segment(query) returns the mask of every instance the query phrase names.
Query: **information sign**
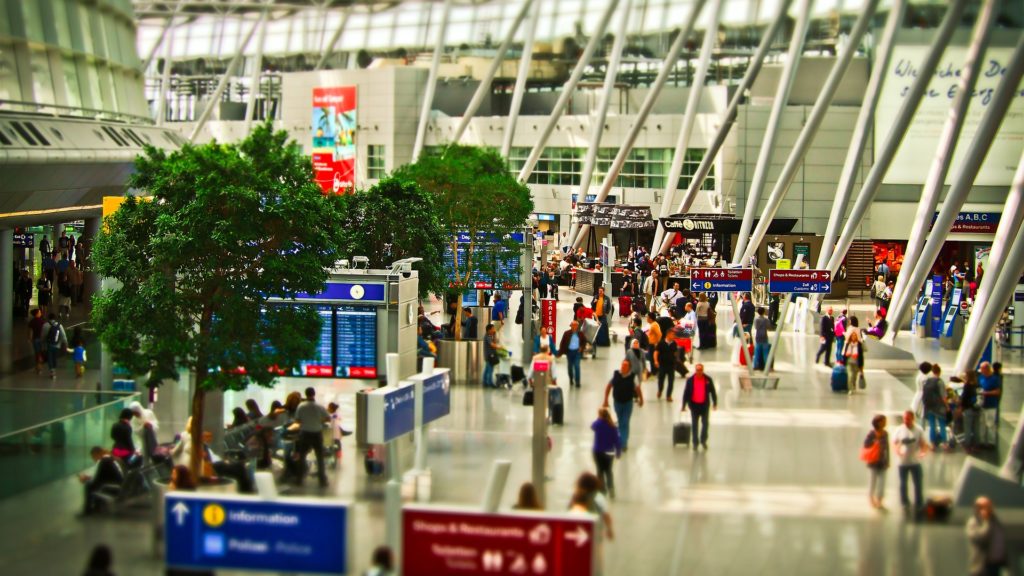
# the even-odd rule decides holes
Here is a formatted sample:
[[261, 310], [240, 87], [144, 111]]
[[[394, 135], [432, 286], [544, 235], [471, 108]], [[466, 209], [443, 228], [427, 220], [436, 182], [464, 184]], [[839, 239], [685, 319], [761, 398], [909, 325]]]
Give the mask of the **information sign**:
[[412, 384], [403, 386], [380, 388], [367, 393], [367, 442], [371, 444], [384, 444], [412, 431], [415, 425], [415, 388]]
[[753, 279], [752, 268], [733, 268], [729, 269], [719, 268], [693, 268], [690, 272], [690, 284], [692, 292], [730, 292], [734, 291], [747, 292], [752, 291], [753, 285]]
[[450, 414], [451, 408], [450, 385], [450, 373], [448, 369], [435, 369], [435, 374], [423, 377], [422, 384], [422, 399], [423, 405], [422, 424], [428, 424]]
[[335, 376], [340, 378], [373, 379], [377, 377], [377, 310], [375, 306], [340, 305], [336, 307], [335, 349], [336, 353], [334, 368]]
[[793, 293], [800, 294], [831, 293], [831, 272], [827, 270], [820, 270], [803, 269], [799, 270], [769, 270], [769, 293]]
[[931, 296], [932, 306], [932, 312], [931, 337], [936, 338], [940, 337], [942, 325], [942, 306], [943, 284], [944, 278], [940, 275], [933, 275]]
[[253, 496], [221, 495], [174, 492], [167, 494], [164, 507], [166, 564], [170, 567], [201, 570], [231, 569], [294, 573], [345, 574], [348, 568], [350, 527], [348, 505], [337, 501], [302, 499], [263, 500]]
[[493, 514], [468, 510], [407, 505], [403, 510], [403, 558], [402, 575], [407, 576], [424, 576], [474, 574], [556, 576], [587, 576], [593, 573], [596, 523], [591, 516], [516, 512]]
[[553, 335], [557, 333], [556, 327], [557, 313], [557, 299], [543, 298], [540, 300], [541, 306], [541, 326], [548, 328], [548, 333]]
[[333, 306], [320, 305], [316, 307], [321, 321], [321, 328], [316, 341], [316, 352], [313, 358], [300, 362], [298, 367], [292, 370], [294, 376], [329, 377], [334, 376], [333, 353], [334, 329]]
[[303, 300], [347, 300], [363, 302], [385, 302], [385, 285], [381, 283], [368, 284], [358, 283], [344, 283], [334, 282], [326, 284], [324, 290], [318, 294], [300, 293], [296, 295], [296, 299]]

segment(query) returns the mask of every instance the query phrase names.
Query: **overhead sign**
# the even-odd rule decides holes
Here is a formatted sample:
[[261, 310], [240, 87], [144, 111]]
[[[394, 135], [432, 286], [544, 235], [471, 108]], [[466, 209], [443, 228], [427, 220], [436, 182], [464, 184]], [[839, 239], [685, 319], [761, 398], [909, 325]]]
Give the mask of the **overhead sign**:
[[316, 294], [298, 293], [295, 299], [306, 300], [347, 300], [363, 302], [385, 302], [385, 286], [382, 282], [377, 284], [365, 283], [328, 282], [322, 292]]
[[294, 573], [346, 574], [349, 562], [350, 516], [347, 504], [329, 500], [295, 499], [266, 500], [250, 496], [171, 492], [165, 498], [165, 556], [168, 567], [203, 570], [230, 569]]
[[694, 292], [730, 292], [734, 291], [747, 292], [752, 291], [753, 285], [753, 274], [751, 268], [733, 268], [729, 269], [717, 268], [693, 268], [690, 272], [690, 289]]
[[657, 224], [652, 218], [650, 206], [618, 205], [611, 203], [592, 203], [586, 202], [577, 204], [576, 211], [576, 217], [579, 223], [601, 226], [608, 226], [614, 229], [654, 229]]
[[777, 269], [769, 271], [769, 293], [823, 294], [830, 293], [831, 289], [831, 272], [827, 270], [812, 270], [808, 269], [792, 270]]
[[14, 247], [23, 248], [30, 248], [34, 247], [34, 234], [20, 232], [22, 233], [13, 233], [13, 243]]
[[[960, 212], [950, 229], [950, 233], [977, 234], [995, 234], [997, 230], [1001, 217], [1001, 213], [997, 212]], [[933, 225], [939, 214], [937, 212], [933, 215], [931, 227]]]
[[373, 390], [367, 394], [367, 442], [371, 444], [384, 444], [413, 431], [415, 424], [415, 387], [410, 385], [395, 387], [386, 387]]
[[403, 537], [402, 572], [403, 576], [472, 575], [588, 576], [594, 572], [596, 522], [590, 515], [551, 514], [518, 512], [491, 514], [471, 510], [415, 506], [406, 506], [403, 510]]
[[312, 162], [316, 180], [325, 194], [341, 194], [354, 191], [355, 173], [357, 121], [357, 89], [354, 85], [343, 87], [313, 87], [312, 102], [313, 107], [312, 120]]

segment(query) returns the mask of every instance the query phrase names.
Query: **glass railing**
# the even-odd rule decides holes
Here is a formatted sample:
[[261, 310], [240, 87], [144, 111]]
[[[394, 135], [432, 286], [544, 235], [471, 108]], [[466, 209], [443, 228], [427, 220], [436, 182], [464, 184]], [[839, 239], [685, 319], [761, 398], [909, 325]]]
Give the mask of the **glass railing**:
[[124, 396], [125, 392], [97, 391], [90, 391], [74, 389], [40, 389], [0, 388], [0, 436], [16, 431], [35, 426], [41, 423], [59, 419], [96, 406], [114, 401]]
[[[5, 498], [46, 483], [54, 481], [85, 470], [93, 465], [89, 452], [93, 446], [111, 448], [110, 430], [122, 410], [140, 395], [75, 391], [15, 390], [0, 390], [0, 397], [22, 407], [25, 413], [17, 416], [21, 421], [30, 416], [38, 418], [27, 426], [11, 430], [6, 418], [0, 418], [5, 430], [0, 433], [0, 467], [4, 472], [0, 477], [0, 498]], [[40, 415], [51, 414], [62, 409], [66, 410], [56, 417], [39, 419]]]

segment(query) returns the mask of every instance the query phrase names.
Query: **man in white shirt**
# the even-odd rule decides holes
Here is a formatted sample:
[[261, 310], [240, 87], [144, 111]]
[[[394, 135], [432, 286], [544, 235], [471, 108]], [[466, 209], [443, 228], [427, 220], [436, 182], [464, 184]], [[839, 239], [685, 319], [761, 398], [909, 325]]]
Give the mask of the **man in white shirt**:
[[661, 293], [661, 299], [668, 307], [673, 309], [677, 307], [677, 302], [683, 295], [679, 288], [679, 284], [674, 282], [673, 287]]
[[[920, 460], [931, 448], [923, 430], [915, 424], [915, 417], [913, 411], [907, 409], [903, 416], [903, 424], [896, 429], [893, 435], [893, 447], [898, 463], [901, 501], [907, 515], [916, 515], [923, 507], [922, 469]], [[912, 512], [908, 495], [907, 478], [909, 474], [912, 478], [914, 483], [914, 507]]]

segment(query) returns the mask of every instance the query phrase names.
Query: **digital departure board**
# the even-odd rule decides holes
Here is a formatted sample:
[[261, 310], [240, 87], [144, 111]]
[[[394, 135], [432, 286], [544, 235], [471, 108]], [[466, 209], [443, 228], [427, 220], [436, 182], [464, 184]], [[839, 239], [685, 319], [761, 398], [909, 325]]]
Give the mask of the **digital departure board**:
[[[468, 288], [483, 289], [521, 289], [521, 268], [520, 253], [518, 249], [510, 249], [504, 253], [497, 256], [494, 261], [489, 261], [481, 255], [481, 251], [478, 244], [474, 261], [474, 268], [468, 283]], [[463, 281], [467, 270], [466, 261], [466, 255], [469, 245], [469, 234], [460, 234], [457, 258], [459, 271], [457, 279], [453, 267], [453, 260], [451, 246], [446, 244], [444, 260], [450, 285]], [[522, 245], [524, 237], [522, 233], [515, 233], [510, 235], [510, 240], [518, 245]], [[495, 241], [481, 232], [478, 242], [482, 244]]]
[[334, 343], [335, 359], [335, 376], [343, 378], [360, 378], [373, 379], [377, 377], [377, 310], [375, 306], [341, 305], [335, 307], [335, 339]]
[[319, 305], [315, 307], [321, 320], [321, 327], [316, 344], [316, 353], [313, 359], [300, 362], [299, 366], [292, 371], [294, 376], [331, 377], [334, 373], [333, 366], [333, 306]]

